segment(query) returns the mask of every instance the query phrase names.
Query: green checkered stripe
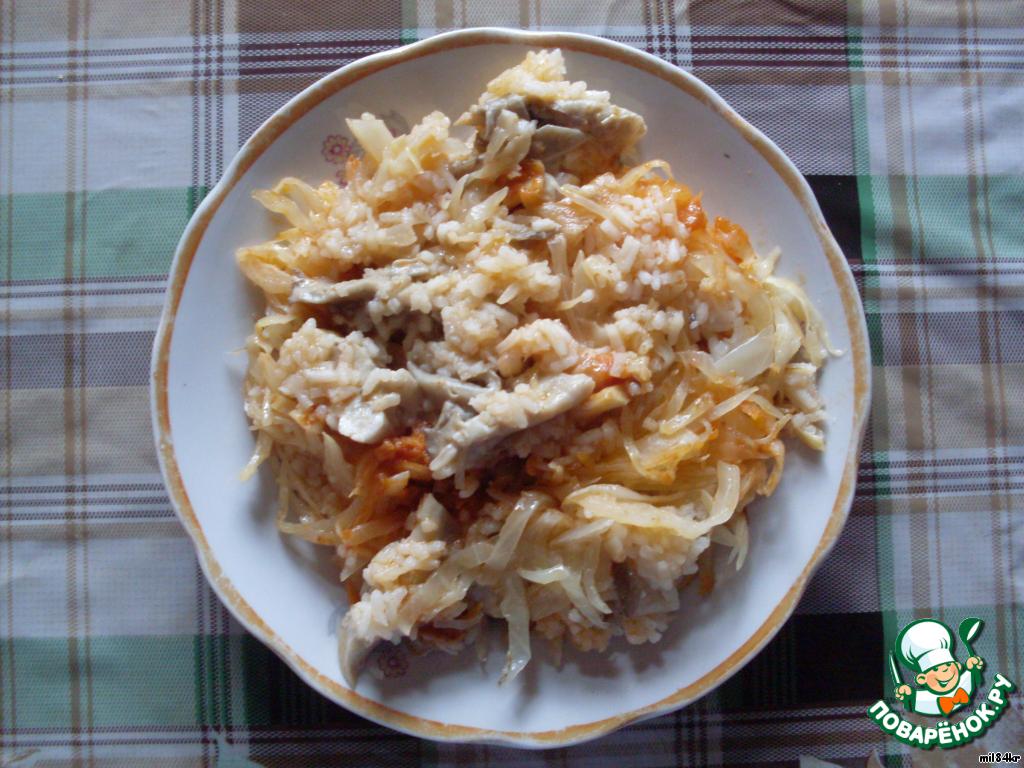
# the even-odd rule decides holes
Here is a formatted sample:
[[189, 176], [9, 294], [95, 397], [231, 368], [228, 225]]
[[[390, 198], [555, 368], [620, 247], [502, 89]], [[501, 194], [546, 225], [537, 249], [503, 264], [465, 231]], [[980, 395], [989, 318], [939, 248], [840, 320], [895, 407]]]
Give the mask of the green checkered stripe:
[[[837, 764], [930, 765], [939, 761], [890, 739], [863, 715], [870, 703], [890, 693], [884, 657], [902, 624], [929, 615], [954, 625], [967, 615], [987, 622], [976, 649], [994, 669], [1021, 683], [1024, 573], [1024, 190], [1024, 6], [1015, 2], [849, 2], [705, 0], [691, 2], [560, 0], [388, 0], [384, 2], [283, 4], [276, 0], [198, 0], [140, 8], [119, 0], [73, 0], [66, 4], [0, 2], [0, 669], [0, 765], [325, 766], [565, 765], [569, 766], [794, 765], [806, 755]], [[789, 623], [755, 660], [721, 688], [680, 712], [630, 727], [589, 745], [545, 753], [430, 743], [370, 724], [321, 698], [232, 620], [207, 586], [162, 487], [149, 429], [148, 361], [175, 243], [195, 208], [245, 138], [276, 108], [315, 79], [357, 58], [453, 28], [483, 25], [585, 31], [642, 48], [700, 76], [782, 147], [808, 178], [854, 273], [864, 302], [873, 358], [874, 400], [850, 522]], [[954, 757], [965, 766], [990, 749], [1021, 751], [1024, 735], [1019, 694], [998, 726]]]

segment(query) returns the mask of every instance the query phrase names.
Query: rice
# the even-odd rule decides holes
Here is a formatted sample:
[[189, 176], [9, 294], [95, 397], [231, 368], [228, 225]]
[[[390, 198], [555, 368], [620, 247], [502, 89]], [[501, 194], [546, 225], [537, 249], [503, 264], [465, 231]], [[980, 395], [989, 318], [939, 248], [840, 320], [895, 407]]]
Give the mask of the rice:
[[665, 162], [627, 163], [645, 129], [642, 119], [581, 82], [568, 82], [559, 51], [540, 51], [498, 76], [456, 124], [471, 129], [466, 139], [437, 111], [399, 137], [371, 114], [347, 121], [364, 154], [348, 159], [345, 185], [327, 181], [315, 188], [291, 177], [254, 197], [288, 224], [272, 241], [238, 250], [238, 267], [265, 295], [266, 311], [249, 337], [244, 406], [258, 440], [246, 476], [267, 460], [278, 482], [280, 530], [332, 548], [351, 604], [338, 629], [341, 668], [353, 686], [366, 653], [382, 640], [454, 652], [473, 641], [486, 620], [505, 621], [510, 639], [503, 680], [513, 679], [531, 659], [530, 633], [586, 651], [604, 651], [615, 636], [634, 644], [660, 641], [679, 605], [679, 591], [698, 572], [708, 581], [711, 547], [726, 547], [739, 568], [748, 548], [747, 504], [774, 489], [783, 467], [785, 435], [822, 449], [825, 409], [814, 382], [831, 349], [820, 319], [801, 288], [772, 274], [778, 252], [760, 257], [739, 225], [705, 215], [700, 196], [674, 180]]

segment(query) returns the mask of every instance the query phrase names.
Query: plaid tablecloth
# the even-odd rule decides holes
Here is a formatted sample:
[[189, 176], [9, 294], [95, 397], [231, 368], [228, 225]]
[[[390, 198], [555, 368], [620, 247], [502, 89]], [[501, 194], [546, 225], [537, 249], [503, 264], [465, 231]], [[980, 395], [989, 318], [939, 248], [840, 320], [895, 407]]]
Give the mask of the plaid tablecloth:
[[[1019, 0], [852, 0], [708, 0], [700, 2], [585, 0], [379, 0], [303, 3], [280, 1], [0, 0], [0, 387], [0, 765], [297, 766], [545, 765], [622, 767], [793, 763], [803, 755], [858, 766], [875, 750], [886, 765], [941, 764], [954, 753], [923, 755], [884, 735], [863, 713], [888, 687], [884, 652], [903, 623], [925, 615], [954, 623], [971, 614], [988, 623], [977, 647], [990, 667], [1022, 683], [1024, 538], [1024, 4]], [[874, 362], [874, 402], [852, 515], [841, 539], [784, 630], [740, 675], [684, 711], [638, 725], [589, 745], [545, 753], [428, 743], [374, 726], [320, 698], [234, 623], [208, 588], [163, 490], [151, 440], [147, 383], [150, 350], [172, 252], [189, 216], [242, 142], [277, 106], [323, 74], [365, 55], [456, 27], [479, 24], [586, 31], [643, 48], [703, 78], [783, 148], [807, 176], [858, 280], [866, 309]], [[962, 765], [975, 764], [978, 751], [1024, 746], [1020, 699], [982, 743], [954, 755]]]

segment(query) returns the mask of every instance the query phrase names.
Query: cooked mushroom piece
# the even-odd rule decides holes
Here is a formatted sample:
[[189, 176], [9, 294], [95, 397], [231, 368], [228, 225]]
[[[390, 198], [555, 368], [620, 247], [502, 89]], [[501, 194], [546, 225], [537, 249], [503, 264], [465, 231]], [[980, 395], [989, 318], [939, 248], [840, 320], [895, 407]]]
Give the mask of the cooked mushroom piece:
[[335, 283], [324, 279], [303, 278], [295, 281], [289, 301], [310, 304], [328, 304], [348, 300], [365, 301], [373, 297], [381, 286], [383, 281], [371, 278], [363, 278]]
[[[403, 424], [401, 414], [416, 404], [419, 386], [408, 371], [403, 369], [397, 370], [379, 369], [370, 375], [376, 380], [368, 392], [364, 392], [344, 405], [340, 410], [329, 413], [326, 419], [328, 425], [339, 433], [359, 443], [374, 444], [398, 431]], [[390, 394], [396, 395], [394, 404], [385, 408], [380, 408], [381, 398]]]
[[593, 99], [563, 99], [550, 102], [534, 102], [530, 104], [530, 115], [541, 124], [551, 124], [576, 129], [603, 142], [610, 142], [616, 146], [608, 147], [609, 151], [621, 151], [644, 135], [646, 127], [642, 117], [628, 110]]
[[559, 158], [584, 143], [587, 139], [587, 135], [578, 129], [550, 124], [541, 126], [534, 134], [529, 156], [538, 159], [547, 164]]
[[490, 139], [502, 111], [507, 110], [523, 119], [527, 119], [529, 115], [524, 98], [516, 93], [505, 96], [491, 99], [473, 106], [457, 121], [456, 125], [467, 125], [476, 129], [478, 138], [485, 143]]
[[534, 93], [526, 95], [514, 94], [488, 98], [470, 108], [459, 120], [459, 124], [473, 126], [477, 131], [477, 147], [481, 150], [488, 144], [505, 111], [520, 119], [532, 121], [537, 127], [532, 137], [529, 156], [543, 161], [550, 171], [564, 170], [579, 176], [590, 176], [614, 168], [622, 153], [634, 145], [647, 132], [643, 118], [634, 112], [609, 103], [605, 93], [587, 91], [583, 97], [567, 99], [545, 98]]
[[363, 615], [373, 610], [362, 602], [351, 605], [339, 624], [338, 631], [338, 648], [341, 671], [347, 683], [354, 688], [366, 657], [382, 638], [364, 630], [369, 623]]
[[[514, 392], [498, 391], [473, 400], [472, 405], [476, 412], [449, 401], [445, 405], [434, 427], [426, 431], [428, 451], [433, 459], [431, 469], [436, 479], [450, 477], [458, 471], [477, 467], [488, 461], [498, 441], [511, 434], [538, 425], [572, 409], [584, 401], [594, 389], [594, 382], [590, 377], [580, 374], [557, 374], [528, 387], [517, 387]], [[509, 401], [513, 398], [519, 401], [513, 406]]]
[[428, 398], [438, 402], [450, 401], [462, 405], [467, 405], [472, 398], [487, 392], [488, 388], [475, 384], [469, 383], [453, 377], [424, 371], [411, 363], [407, 363], [407, 368], [419, 386], [421, 390]]
[[335, 282], [322, 278], [297, 278], [293, 285], [289, 301], [309, 304], [329, 304], [347, 301], [367, 301], [377, 295], [393, 292], [395, 288], [430, 273], [430, 266], [420, 261], [403, 259], [377, 269], [367, 269], [362, 276], [356, 279]]

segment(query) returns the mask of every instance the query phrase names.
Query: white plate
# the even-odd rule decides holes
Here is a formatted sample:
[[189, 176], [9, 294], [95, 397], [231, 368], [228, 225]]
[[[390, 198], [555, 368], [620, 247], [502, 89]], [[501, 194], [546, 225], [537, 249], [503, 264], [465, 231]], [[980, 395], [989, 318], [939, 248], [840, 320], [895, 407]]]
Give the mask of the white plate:
[[[526, 746], [551, 746], [581, 741], [686, 704], [723, 682], [765, 645], [791, 613], [811, 573], [835, 541], [849, 510], [869, 395], [867, 335], [853, 278], [803, 178], [778, 148], [734, 113], [713, 91], [693, 77], [651, 56], [590, 36], [467, 29], [360, 60], [322, 79], [289, 102], [251, 137], [190, 222], [174, 259], [169, 294], [153, 353], [154, 428], [167, 487], [213, 587], [237, 618], [318, 691], [353, 711], [394, 728], [434, 739], [487, 741]], [[254, 445], [242, 410], [240, 384], [246, 359], [238, 353], [260, 306], [235, 266], [234, 249], [269, 238], [277, 226], [249, 194], [291, 174], [315, 184], [339, 170], [330, 151], [346, 133], [344, 118], [368, 111], [410, 126], [435, 108], [456, 117], [498, 72], [522, 59], [529, 49], [558, 46], [564, 51], [570, 77], [612, 92], [614, 102], [643, 114], [650, 129], [641, 146], [641, 157], [667, 159], [680, 179], [703, 194], [707, 211], [742, 223], [759, 249], [782, 248], [781, 274], [803, 279], [843, 356], [827, 363], [820, 384], [828, 409], [828, 448], [822, 456], [791, 449], [779, 491], [752, 511], [750, 555], [742, 572], [720, 582], [709, 600], [691, 598], [660, 644], [638, 648], [614, 645], [606, 655], [571, 656], [560, 669], [539, 656], [511, 686], [497, 685], [503, 653], [497, 648], [483, 669], [469, 657], [410, 659], [392, 652], [376, 660], [392, 677], [364, 673], [355, 692], [341, 680], [336, 653], [335, 627], [344, 593], [322, 555], [278, 534], [273, 522], [274, 486], [267, 472], [245, 485], [236, 480]]]

